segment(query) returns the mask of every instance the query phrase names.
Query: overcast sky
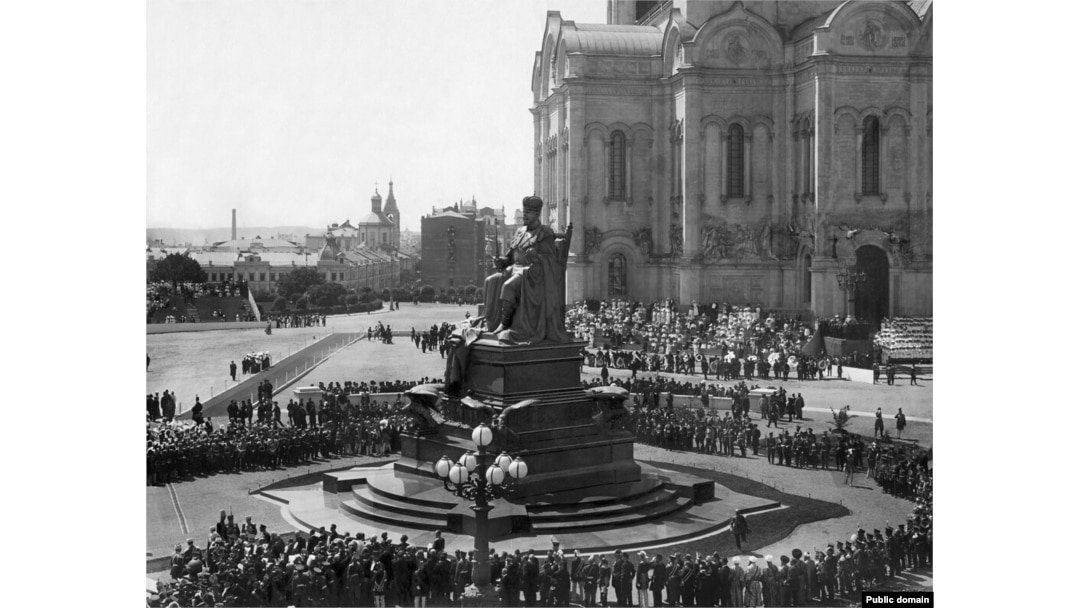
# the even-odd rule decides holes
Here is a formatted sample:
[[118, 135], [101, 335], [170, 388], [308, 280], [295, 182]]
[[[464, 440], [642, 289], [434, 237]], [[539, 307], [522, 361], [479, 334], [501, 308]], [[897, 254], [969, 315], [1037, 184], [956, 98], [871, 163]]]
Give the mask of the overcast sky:
[[419, 229], [420, 217], [437, 205], [475, 196], [479, 205], [515, 207], [532, 189], [531, 73], [535, 52], [539, 50], [548, 9], [583, 23], [604, 23], [606, 0], [392, 0], [151, 0], [147, 5], [147, 222], [149, 227], [203, 228], [230, 225], [230, 209], [237, 208], [239, 226], [300, 225], [319, 226], [358, 217], [369, 209], [376, 182], [384, 198], [391, 178], [405, 227]]

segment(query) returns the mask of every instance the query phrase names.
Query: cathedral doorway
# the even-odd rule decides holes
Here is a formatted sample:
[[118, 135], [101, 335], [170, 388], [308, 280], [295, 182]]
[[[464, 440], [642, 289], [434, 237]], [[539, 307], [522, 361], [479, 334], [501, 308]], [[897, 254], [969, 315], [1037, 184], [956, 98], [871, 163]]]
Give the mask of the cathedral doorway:
[[856, 289], [854, 300], [854, 313], [856, 317], [870, 324], [875, 330], [880, 327], [881, 320], [889, 315], [889, 261], [885, 252], [880, 248], [868, 245], [864, 245], [856, 250], [856, 270], [865, 273], [867, 280]]

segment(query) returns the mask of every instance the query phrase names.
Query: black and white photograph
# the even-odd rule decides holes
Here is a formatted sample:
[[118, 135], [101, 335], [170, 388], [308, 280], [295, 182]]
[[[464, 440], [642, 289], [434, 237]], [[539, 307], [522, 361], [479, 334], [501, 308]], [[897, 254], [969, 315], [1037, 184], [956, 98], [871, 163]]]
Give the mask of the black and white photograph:
[[769, 1], [689, 0], [400, 0], [148, 0], [146, 7], [145, 264], [136, 281], [145, 288], [145, 594], [147, 606], [641, 606], [860, 606], [934, 602], [934, 3], [930, 0]]

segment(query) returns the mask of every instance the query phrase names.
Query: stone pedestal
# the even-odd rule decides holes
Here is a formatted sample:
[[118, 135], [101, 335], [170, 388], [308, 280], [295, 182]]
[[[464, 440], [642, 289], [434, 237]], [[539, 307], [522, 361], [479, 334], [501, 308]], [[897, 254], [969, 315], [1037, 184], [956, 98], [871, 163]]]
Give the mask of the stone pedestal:
[[[641, 478], [640, 468], [634, 460], [633, 447], [635, 438], [631, 432], [617, 428], [608, 418], [607, 405], [595, 402], [581, 387], [580, 372], [583, 342], [525, 346], [505, 345], [481, 339], [471, 346], [464, 390], [492, 407], [502, 424], [496, 428], [495, 440], [488, 450], [497, 453], [504, 450], [526, 461], [530, 473], [519, 486], [518, 496], [525, 497], [548, 493], [635, 482]], [[470, 437], [471, 428], [447, 423], [434, 435], [422, 437], [404, 437], [399, 468], [433, 476], [430, 465], [444, 455], [456, 460], [462, 453], [473, 448]], [[531, 399], [532, 405], [513, 407]]]

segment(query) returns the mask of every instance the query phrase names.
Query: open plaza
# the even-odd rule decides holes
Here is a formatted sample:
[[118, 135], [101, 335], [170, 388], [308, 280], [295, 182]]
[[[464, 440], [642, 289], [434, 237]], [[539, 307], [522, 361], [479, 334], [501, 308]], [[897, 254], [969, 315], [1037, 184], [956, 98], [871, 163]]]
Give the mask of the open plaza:
[[[576, 533], [517, 532], [490, 541], [496, 555], [531, 551], [543, 557], [557, 538], [568, 556], [574, 551], [614, 560], [616, 550], [625, 550], [638, 563], [640, 550], [652, 557], [699, 554], [746, 560], [752, 555], [763, 568], [767, 555], [776, 565], [794, 549], [813, 554], [862, 534], [894, 529], [913, 515], [914, 503], [908, 498], [886, 493], [862, 466], [849, 484], [845, 472], [830, 465], [794, 467], [769, 463], [763, 438], [757, 454], [728, 456], [695, 449], [667, 448], [638, 440], [632, 450], [636, 462], [672, 474], [691, 473], [713, 481], [733, 493], [715, 501], [742, 500], [774, 507], [747, 515], [750, 531], [738, 549], [726, 519], [695, 527], [679, 522], [678, 512], [666, 517], [644, 518], [631, 535], [615, 525]], [[445, 323], [462, 323], [475, 307], [432, 304], [405, 304], [399, 310], [327, 317], [325, 326], [274, 330], [269, 334], [259, 329], [210, 331], [147, 335], [147, 394], [170, 390], [181, 404], [177, 417], [184, 422], [196, 397], [211, 403], [222, 390], [245, 390], [280, 365], [296, 365], [287, 359], [294, 353], [345, 334], [351, 342], [323, 352], [283, 386], [275, 386], [273, 399], [283, 406], [304, 388], [350, 383], [443, 381], [447, 360], [438, 350], [421, 350], [409, 337]], [[313, 529], [334, 526], [336, 535], [379, 537], [384, 531], [396, 543], [406, 535], [414, 547], [427, 548], [437, 539], [431, 527], [410, 528], [408, 521], [380, 520], [343, 508], [342, 499], [325, 492], [326, 473], [383, 469], [401, 457], [395, 454], [320, 454], [300, 464], [251, 467], [218, 474], [197, 475], [146, 487], [147, 577], [168, 587], [172, 579], [170, 557], [190, 538], [204, 551], [212, 548], [210, 537], [225, 510], [239, 523], [247, 519], [282, 538], [307, 537]], [[707, 386], [734, 387], [741, 381], [753, 386], [782, 388], [805, 399], [801, 421], [784, 418], [769, 429], [754, 409], [748, 418], [764, 433], [812, 429], [818, 436], [830, 433], [834, 411], [848, 406], [853, 418], [845, 430], [870, 444], [874, 439], [875, 410], [880, 408], [893, 443], [927, 452], [933, 462], [933, 375], [893, 384], [858, 382], [832, 375], [819, 380], [708, 381]], [[240, 374], [232, 381], [228, 364], [251, 352], [270, 353], [274, 363], [254, 381]], [[931, 590], [933, 585], [932, 566], [904, 570], [879, 588]], [[474, 548], [473, 535], [443, 527], [439, 532], [448, 553], [465, 555]], [[700, 386], [703, 376], [660, 372], [643, 375]], [[210, 406], [205, 413], [215, 430], [228, 425], [228, 414], [219, 406]], [[578, 372], [584, 385], [599, 383], [602, 369], [582, 365]], [[373, 396], [392, 408], [402, 408], [408, 400], [400, 392]], [[677, 411], [705, 413], [695, 396], [681, 398]], [[631, 370], [605, 369], [608, 382], [628, 382]], [[390, 344], [366, 335], [381, 325], [395, 334]], [[901, 439], [897, 440], [894, 416], [902, 407], [908, 419]], [[427, 494], [451, 503], [463, 501], [441, 490]], [[832, 602], [822, 598], [823, 605], [848, 605], [837, 594]], [[321, 514], [311, 514], [313, 500]], [[584, 602], [575, 589], [574, 603]], [[727, 516], [717, 512], [702, 518]]]

